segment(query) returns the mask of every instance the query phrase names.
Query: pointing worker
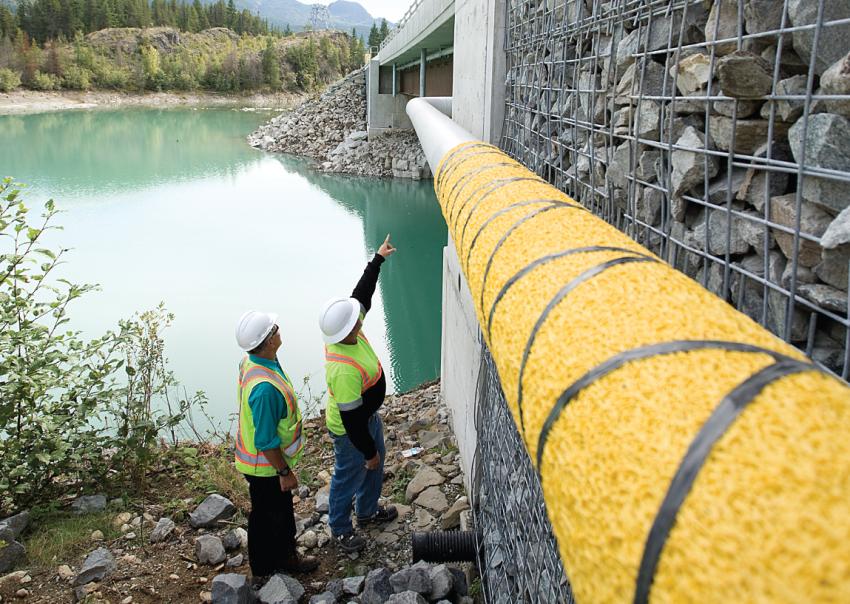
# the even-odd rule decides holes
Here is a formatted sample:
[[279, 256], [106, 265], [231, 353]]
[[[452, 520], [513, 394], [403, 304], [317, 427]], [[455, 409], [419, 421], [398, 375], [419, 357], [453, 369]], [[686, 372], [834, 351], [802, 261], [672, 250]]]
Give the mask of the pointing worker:
[[239, 347], [248, 353], [240, 362], [238, 386], [239, 414], [235, 450], [235, 466], [248, 480], [251, 506], [248, 522], [248, 546], [251, 571], [256, 579], [283, 571], [294, 572], [311, 572], [320, 564], [315, 557], [298, 557], [295, 547], [296, 526], [294, 516], [292, 490], [298, 488], [298, 481], [292, 470], [303, 453], [305, 436], [302, 432], [301, 414], [292, 384], [277, 359], [277, 352], [281, 345], [281, 336], [275, 315], [257, 311], [248, 311], [240, 318], [235, 332]]
[[366, 543], [364, 538], [355, 534], [350, 516], [353, 499], [358, 526], [393, 521], [399, 514], [394, 506], [380, 507], [378, 501], [381, 493], [385, 452], [382, 422], [377, 412], [385, 399], [386, 381], [381, 364], [361, 328], [365, 314], [369, 311], [382, 263], [395, 251], [388, 235], [374, 257], [367, 265], [350, 298], [331, 299], [321, 311], [319, 323], [326, 346], [326, 379], [329, 393], [325, 420], [334, 442], [335, 468], [329, 495], [329, 525], [338, 547], [347, 553], [361, 550]]

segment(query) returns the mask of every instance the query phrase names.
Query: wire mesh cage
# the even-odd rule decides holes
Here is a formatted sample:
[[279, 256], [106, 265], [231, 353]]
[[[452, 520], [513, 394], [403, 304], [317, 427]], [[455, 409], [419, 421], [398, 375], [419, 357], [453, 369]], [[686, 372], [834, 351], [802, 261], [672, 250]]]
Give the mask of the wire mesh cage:
[[512, 156], [764, 326], [846, 380], [850, 371], [847, 291], [850, 260], [850, 136], [850, 1], [840, 0], [506, 0], [506, 114], [501, 146]]
[[482, 359], [476, 405], [476, 430], [478, 437], [478, 448], [476, 452], [476, 523], [479, 533], [481, 558], [479, 564], [485, 601], [492, 604], [541, 603], [573, 603], [572, 592], [564, 572], [557, 546], [547, 515], [539, 480], [525, 449], [507, 405], [495, 365], [486, 346], [482, 344]]

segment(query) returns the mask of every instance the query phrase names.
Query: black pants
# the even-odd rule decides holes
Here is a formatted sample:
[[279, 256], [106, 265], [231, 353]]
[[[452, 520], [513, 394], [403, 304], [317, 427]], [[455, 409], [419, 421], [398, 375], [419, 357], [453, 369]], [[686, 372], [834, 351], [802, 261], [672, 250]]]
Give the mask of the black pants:
[[286, 560], [295, 555], [295, 540], [296, 530], [293, 507], [292, 492], [281, 492], [279, 477], [258, 477], [246, 475], [251, 499], [251, 509], [248, 520], [248, 549], [251, 571], [254, 576], [263, 576], [272, 574], [282, 568]]

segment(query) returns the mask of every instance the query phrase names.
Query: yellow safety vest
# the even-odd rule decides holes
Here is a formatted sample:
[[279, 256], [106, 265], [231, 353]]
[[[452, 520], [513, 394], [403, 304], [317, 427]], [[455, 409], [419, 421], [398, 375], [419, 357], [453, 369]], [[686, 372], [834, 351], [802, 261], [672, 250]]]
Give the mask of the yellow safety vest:
[[276, 470], [264, 455], [256, 449], [254, 442], [255, 428], [249, 402], [251, 391], [259, 384], [265, 382], [272, 384], [283, 396], [288, 408], [287, 416], [278, 422], [277, 433], [281, 440], [282, 454], [290, 467], [294, 466], [302, 455], [306, 437], [302, 432], [302, 419], [296, 396], [288, 377], [282, 372], [276, 371], [254, 362], [247, 355], [240, 364], [238, 387], [239, 411], [239, 422], [235, 450], [235, 465], [240, 472], [254, 476], [275, 476]]
[[362, 397], [352, 401], [355, 394], [350, 392], [344, 392], [339, 388], [335, 388], [334, 382], [344, 376], [350, 378], [354, 376], [359, 377], [360, 385], [359, 391], [360, 395], [378, 382], [383, 374], [382, 366], [365, 335], [361, 332], [358, 336], [358, 342], [354, 345], [346, 345], [336, 344], [325, 347], [326, 369], [326, 379], [328, 387], [328, 404], [326, 410], [326, 423], [331, 432], [338, 435], [342, 435], [346, 433], [340, 414], [340, 410], [346, 411], [355, 409], [362, 404]]

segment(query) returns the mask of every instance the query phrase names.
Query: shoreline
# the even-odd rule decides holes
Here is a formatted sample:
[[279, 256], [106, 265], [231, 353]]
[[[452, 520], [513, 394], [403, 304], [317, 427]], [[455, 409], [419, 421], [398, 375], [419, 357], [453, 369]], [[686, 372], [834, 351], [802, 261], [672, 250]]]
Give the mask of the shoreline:
[[108, 91], [65, 91], [47, 92], [24, 90], [18, 90], [8, 93], [0, 93], [0, 115], [20, 115], [72, 110], [110, 109], [135, 107], [146, 108], [203, 107], [225, 107], [281, 110], [290, 110], [310, 95], [287, 93], [258, 93], [246, 95], [231, 95], [208, 92], [155, 92], [138, 94]]

